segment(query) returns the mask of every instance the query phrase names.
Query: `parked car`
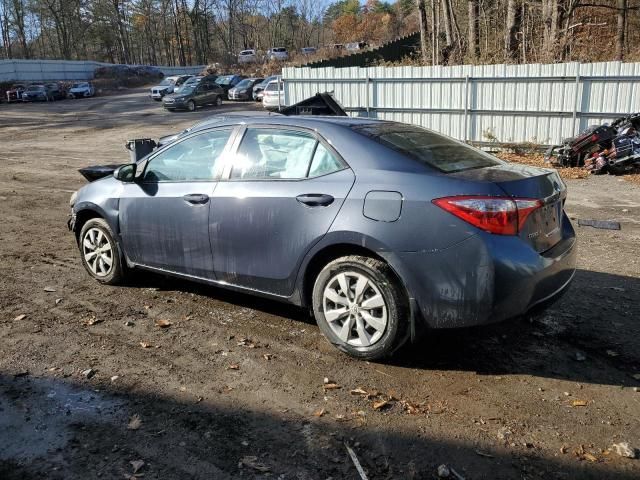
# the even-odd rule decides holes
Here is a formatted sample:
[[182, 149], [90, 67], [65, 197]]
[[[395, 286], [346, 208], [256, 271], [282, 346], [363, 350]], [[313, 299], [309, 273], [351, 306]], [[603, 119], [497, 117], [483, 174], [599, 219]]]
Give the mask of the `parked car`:
[[6, 91], [6, 96], [8, 104], [9, 103], [20, 101], [22, 100], [22, 95], [27, 87], [22, 84], [14, 84], [10, 89]]
[[212, 82], [202, 81], [196, 84], [185, 85], [179, 89], [177, 93], [166, 95], [162, 100], [164, 108], [171, 111], [178, 110], [185, 110], [194, 111], [198, 106], [211, 105], [221, 106], [225, 92], [220, 86]]
[[229, 89], [228, 94], [228, 98], [231, 100], [251, 100], [253, 93], [253, 87], [264, 80], [263, 78], [246, 78], [238, 83], [235, 87]]
[[150, 96], [153, 100], [160, 101], [165, 95], [173, 93], [173, 92], [192, 77], [191, 75], [183, 75], [179, 76], [173, 76], [165, 77], [159, 85], [153, 86], [150, 90]]
[[228, 91], [232, 88], [238, 84], [247, 77], [240, 75], [223, 75], [216, 78], [215, 83], [224, 89], [225, 95], [225, 99], [228, 98]]
[[275, 47], [268, 50], [265, 58], [269, 61], [275, 60], [276, 61], [286, 61], [289, 57], [287, 49], [283, 47]]
[[556, 171], [512, 164], [432, 131], [400, 123], [344, 117], [219, 116], [194, 128], [137, 162], [119, 167], [113, 175], [86, 185], [72, 196], [69, 226], [76, 236], [82, 262], [89, 275], [102, 284], [121, 283], [133, 267], [289, 302], [312, 310], [322, 333], [339, 349], [360, 359], [378, 359], [390, 355], [422, 329], [445, 328], [480, 325], [516, 317], [549, 304], [566, 291], [574, 276], [577, 250], [575, 232], [563, 208], [567, 188]]
[[74, 83], [71, 87], [68, 92], [68, 97], [72, 98], [91, 97], [95, 95], [95, 89], [92, 83], [88, 82], [81, 82], [79, 83]]
[[266, 78], [261, 82], [257, 84], [253, 87], [253, 99], [256, 101], [262, 101], [263, 93], [264, 89], [268, 83], [279, 78], [277, 75], [273, 75]]
[[314, 47], [303, 47], [301, 50], [301, 54], [306, 56], [309, 55], [313, 55], [317, 53], [317, 49]]
[[365, 49], [365, 48], [369, 45], [365, 42], [359, 41], [361, 42], [353, 42], [347, 43], [343, 46], [349, 51], [357, 51]]
[[254, 63], [258, 61], [258, 58], [255, 50], [251, 49], [247, 50], [244, 50], [239, 53], [238, 58], [238, 64]]
[[284, 93], [283, 95], [284, 86], [283, 82], [279, 82], [277, 79], [273, 81], [269, 82], [265, 88], [262, 99], [263, 107], [268, 110], [273, 110], [277, 109], [281, 106], [284, 106]]
[[198, 76], [193, 76], [184, 82], [181, 86], [177, 88], [174, 92], [175, 93], [179, 92], [183, 87], [192, 86], [198, 84], [203, 81], [212, 83], [216, 81], [217, 75], [196, 75]]
[[30, 85], [22, 92], [22, 100], [26, 102], [41, 101], [52, 101], [62, 99], [66, 96], [63, 89], [57, 84], [53, 83], [47, 84], [38, 84]]

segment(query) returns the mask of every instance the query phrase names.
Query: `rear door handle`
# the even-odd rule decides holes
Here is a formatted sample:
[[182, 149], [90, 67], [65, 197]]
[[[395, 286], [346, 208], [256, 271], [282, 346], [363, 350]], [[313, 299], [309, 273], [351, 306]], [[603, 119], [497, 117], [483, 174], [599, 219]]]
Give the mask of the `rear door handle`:
[[209, 196], [205, 194], [188, 194], [183, 196], [183, 198], [186, 202], [191, 204], [194, 205], [199, 205], [207, 203], [209, 199]]
[[309, 194], [303, 194], [296, 197], [297, 201], [311, 207], [326, 206], [330, 205], [334, 201], [334, 197], [326, 194], [321, 194], [311, 193]]

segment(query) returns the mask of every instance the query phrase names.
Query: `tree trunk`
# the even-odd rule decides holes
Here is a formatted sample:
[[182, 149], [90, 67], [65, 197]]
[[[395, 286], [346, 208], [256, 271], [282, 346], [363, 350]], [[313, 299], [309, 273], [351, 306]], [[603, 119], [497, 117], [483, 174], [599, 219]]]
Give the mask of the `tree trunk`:
[[555, 60], [558, 47], [559, 11], [559, 7], [558, 0], [542, 0], [542, 21], [544, 26], [543, 37], [543, 47], [542, 57], [546, 62], [551, 62]]
[[443, 65], [448, 65], [452, 53], [455, 47], [454, 44], [454, 38], [453, 27], [452, 12], [451, 7], [450, 0], [442, 0], [442, 7], [443, 21], [445, 29], [446, 44], [441, 50]]
[[615, 56], [616, 60], [621, 61], [624, 59], [625, 43], [625, 35], [627, 11], [627, 0], [618, 0], [617, 5], [618, 5], [617, 22], [616, 47]]
[[438, 32], [439, 34], [439, 25], [436, 8], [437, 8], [436, 0], [431, 0], [431, 26], [432, 24], [431, 33], [432, 65], [438, 65], [439, 63]]
[[507, 7], [507, 14], [505, 26], [505, 46], [504, 51], [505, 61], [510, 62], [516, 62], [518, 59], [518, 35], [520, 28], [520, 15], [519, 0], [508, 0]]
[[425, 0], [416, 0], [419, 18], [422, 60], [424, 65], [429, 64], [429, 59], [427, 45], [427, 17], [426, 13]]
[[477, 61], [480, 56], [480, 43], [479, 20], [479, 4], [478, 0], [468, 0], [468, 20], [469, 24], [468, 29], [468, 50], [473, 61]]

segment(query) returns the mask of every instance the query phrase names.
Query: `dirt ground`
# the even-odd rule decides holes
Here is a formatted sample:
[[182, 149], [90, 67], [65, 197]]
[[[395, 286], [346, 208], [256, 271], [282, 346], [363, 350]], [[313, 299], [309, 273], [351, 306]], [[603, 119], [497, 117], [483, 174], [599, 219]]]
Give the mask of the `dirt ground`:
[[[360, 479], [345, 444], [350, 445], [370, 479], [438, 479], [438, 466], [447, 464], [454, 479], [640, 479], [640, 459], [623, 458], [610, 448], [620, 441], [640, 450], [640, 186], [608, 176], [567, 181], [570, 191], [567, 209], [572, 218], [618, 220], [620, 232], [576, 226], [580, 240], [579, 271], [568, 294], [543, 315], [484, 328], [432, 332], [391, 361], [379, 364], [352, 360], [331, 347], [305, 312], [282, 304], [149, 274], [139, 274], [129, 287], [99, 286], [84, 273], [73, 238], [66, 228], [69, 195], [85, 182], [76, 169], [91, 164], [126, 162], [123, 144], [128, 138], [153, 137], [177, 131], [208, 115], [234, 109], [251, 110], [251, 104], [231, 104], [192, 113], [166, 113], [139, 90], [119, 96], [42, 104], [0, 106], [0, 479], [224, 479], [229, 478]], [[165, 329], [155, 325], [161, 319], [172, 323]], [[325, 379], [341, 388], [326, 388]]]

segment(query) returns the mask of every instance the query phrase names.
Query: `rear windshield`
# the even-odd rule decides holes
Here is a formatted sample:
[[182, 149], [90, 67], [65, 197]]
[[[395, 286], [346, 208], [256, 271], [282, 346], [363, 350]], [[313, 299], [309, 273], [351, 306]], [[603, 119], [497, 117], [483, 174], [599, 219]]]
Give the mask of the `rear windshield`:
[[221, 76], [216, 79], [215, 82], [216, 83], [220, 85], [227, 85], [231, 84], [234, 79], [234, 75], [230, 75], [226, 76]]
[[486, 153], [450, 138], [425, 129], [409, 125], [390, 123], [377, 124], [352, 127], [355, 131], [372, 139], [396, 151], [441, 171], [447, 173], [500, 165], [505, 163]]

